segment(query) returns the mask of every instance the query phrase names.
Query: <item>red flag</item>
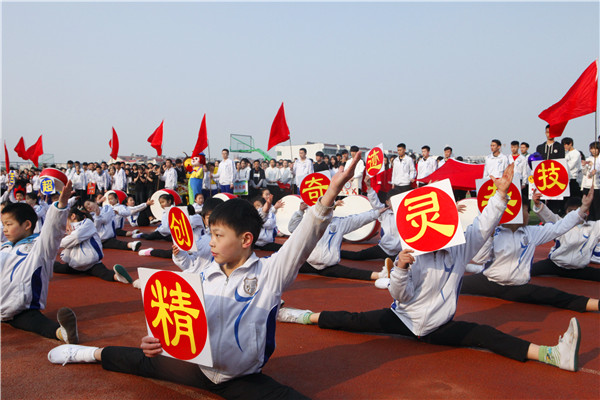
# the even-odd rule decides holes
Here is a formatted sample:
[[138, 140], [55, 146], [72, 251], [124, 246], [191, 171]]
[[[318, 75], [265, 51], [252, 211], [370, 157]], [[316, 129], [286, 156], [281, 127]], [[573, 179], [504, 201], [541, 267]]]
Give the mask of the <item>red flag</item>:
[[7, 174], [10, 170], [10, 166], [9, 155], [6, 144], [6, 141], [4, 141], [5, 158], [6, 170]]
[[206, 122], [206, 114], [204, 114], [196, 143], [194, 149], [192, 153], [192, 157], [194, 157], [200, 154], [208, 145], [207, 133]]
[[36, 143], [27, 149], [27, 158], [32, 161], [35, 166], [38, 167], [38, 159], [43, 153], [42, 135], [40, 135], [40, 136]]
[[448, 159], [443, 166], [424, 178], [418, 179], [418, 181], [428, 183], [438, 181], [449, 178], [453, 189], [458, 190], [476, 190], [476, 179], [480, 179], [483, 175], [484, 171], [484, 164], [470, 164], [458, 161], [452, 159]]
[[110, 157], [113, 159], [116, 159], [118, 155], [119, 147], [119, 142], [117, 134], [113, 126], [112, 128], [112, 138], [109, 142], [109, 146], [111, 149]]
[[159, 126], [154, 132], [147, 140], [151, 145], [152, 147], [156, 149], [157, 153], [157, 157], [162, 155], [163, 130], [164, 119]]
[[550, 126], [550, 137], [558, 137], [562, 134], [569, 120], [589, 114], [596, 111], [597, 103], [598, 75], [598, 61], [596, 60], [588, 67], [560, 101], [540, 113], [539, 117], [547, 122]]
[[282, 142], [286, 141], [290, 139], [290, 132], [286, 121], [283, 102], [282, 102], [281, 106], [276, 115], [271, 128], [269, 140], [268, 145], [268, 151], [274, 146]]
[[26, 160], [28, 159], [27, 155], [27, 151], [25, 145], [23, 137], [21, 137], [17, 145], [14, 149], [18, 156], [23, 159]]

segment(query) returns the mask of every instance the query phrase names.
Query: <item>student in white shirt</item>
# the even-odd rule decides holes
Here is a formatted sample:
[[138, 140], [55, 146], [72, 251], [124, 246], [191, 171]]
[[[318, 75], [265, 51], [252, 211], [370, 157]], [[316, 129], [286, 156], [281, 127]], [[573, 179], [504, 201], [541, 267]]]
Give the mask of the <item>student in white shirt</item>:
[[265, 169], [265, 176], [266, 186], [269, 190], [275, 197], [275, 201], [279, 200], [280, 196], [280, 190], [277, 182], [281, 179], [281, 172], [279, 168], [277, 168], [275, 158], [268, 161], [270, 166]]
[[306, 157], [306, 149], [302, 147], [299, 151], [299, 158], [294, 162], [292, 170], [295, 177], [296, 191], [299, 195], [300, 186], [304, 178], [308, 175], [314, 172], [312, 160]]
[[[421, 179], [426, 177], [433, 173], [437, 168], [437, 162], [435, 158], [430, 156], [430, 147], [426, 145], [421, 148], [422, 152], [422, 158], [418, 161], [417, 168], [417, 179]], [[428, 184], [430, 182], [419, 182], [419, 186], [423, 186]]]
[[225, 193], [233, 193], [233, 188], [234, 176], [236, 168], [233, 162], [229, 157], [229, 150], [225, 148], [222, 151], [223, 160], [220, 162], [216, 173], [212, 174], [214, 179], [218, 179], [220, 188], [220, 192]]
[[411, 190], [411, 184], [416, 180], [416, 171], [413, 159], [410, 156], [406, 155], [406, 146], [403, 142], [397, 145], [398, 157], [393, 161], [392, 184], [392, 188], [399, 188], [400, 193]]
[[487, 178], [491, 176], [496, 177], [502, 176], [505, 169], [509, 164], [509, 161], [507, 156], [501, 153], [501, 149], [502, 145], [499, 139], [493, 139], [490, 144], [491, 154], [486, 156], [484, 169], [483, 178]]
[[[358, 162], [353, 179], [353, 185], [359, 188], [359, 193], [361, 193], [362, 187], [363, 176], [365, 168], [365, 163], [361, 158]], [[354, 157], [359, 150], [358, 146], [352, 145], [350, 151], [350, 157], [347, 162], [351, 162]]]
[[177, 187], [177, 171], [173, 166], [172, 159], [167, 159], [165, 163], [165, 170], [160, 179], [165, 182], [165, 188], [168, 189], [175, 190]]
[[581, 153], [575, 149], [573, 139], [569, 137], [564, 137], [561, 142], [565, 150], [565, 157], [569, 173], [570, 181], [570, 197], [581, 197], [581, 185], [583, 176], [582, 171]]
[[115, 173], [113, 179], [112, 189], [116, 190], [120, 190], [127, 193], [127, 177], [121, 162], [115, 162]]
[[444, 155], [442, 159], [437, 162], [437, 167], [438, 169], [442, 167], [449, 159], [455, 159], [452, 155], [453, 150], [450, 146], [446, 146], [444, 149]]
[[582, 179], [582, 191], [584, 195], [589, 193], [593, 185], [594, 198], [588, 218], [589, 221], [595, 221], [600, 219], [600, 159], [599, 155], [600, 151], [600, 142], [591, 142], [589, 148], [591, 157], [588, 157], [582, 169], [583, 178]]

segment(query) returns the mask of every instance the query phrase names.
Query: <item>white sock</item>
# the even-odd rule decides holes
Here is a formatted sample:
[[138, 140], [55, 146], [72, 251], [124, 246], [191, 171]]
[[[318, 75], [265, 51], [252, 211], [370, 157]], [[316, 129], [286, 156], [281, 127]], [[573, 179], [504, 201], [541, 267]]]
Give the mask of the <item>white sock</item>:
[[97, 349], [99, 349], [99, 347], [97, 347], [89, 346], [89, 348], [83, 349], [83, 353], [82, 353], [84, 361], [87, 362], [96, 362], [99, 361], [95, 359], [94, 354]]

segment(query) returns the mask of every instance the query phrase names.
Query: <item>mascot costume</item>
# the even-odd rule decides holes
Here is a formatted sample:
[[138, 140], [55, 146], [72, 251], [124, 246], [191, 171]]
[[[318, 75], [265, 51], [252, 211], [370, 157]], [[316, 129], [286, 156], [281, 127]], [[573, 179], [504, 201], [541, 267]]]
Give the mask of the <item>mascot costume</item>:
[[192, 155], [192, 157], [185, 160], [184, 165], [186, 172], [186, 176], [188, 179], [188, 204], [193, 204], [196, 195], [203, 192], [202, 191], [204, 172], [203, 167], [206, 162], [205, 154], [201, 153], [196, 155]]

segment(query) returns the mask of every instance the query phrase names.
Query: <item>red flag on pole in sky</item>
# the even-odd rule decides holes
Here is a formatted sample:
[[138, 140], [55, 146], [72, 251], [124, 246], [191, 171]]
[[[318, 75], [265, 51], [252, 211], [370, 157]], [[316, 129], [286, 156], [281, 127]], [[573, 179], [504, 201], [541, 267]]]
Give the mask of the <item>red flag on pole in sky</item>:
[[290, 131], [286, 121], [283, 102], [282, 102], [281, 106], [276, 115], [271, 128], [269, 140], [268, 145], [268, 151], [274, 146], [282, 142], [286, 141], [290, 139]]
[[164, 119], [159, 126], [154, 132], [147, 140], [151, 145], [151, 147], [155, 148], [157, 152], [157, 156], [161, 156], [162, 154], [163, 131], [163, 129]]
[[206, 123], [206, 114], [204, 114], [196, 143], [194, 149], [192, 153], [192, 157], [199, 155], [203, 150], [207, 148], [208, 144], [207, 132]]
[[28, 159], [27, 155], [27, 151], [25, 145], [23, 137], [21, 137], [18, 143], [14, 149], [18, 156], [23, 159], [26, 160]]
[[539, 117], [547, 122], [550, 126], [550, 137], [556, 137], [561, 136], [569, 120], [596, 112], [597, 102], [598, 76], [598, 59], [588, 67], [560, 101], [540, 113]]
[[42, 135], [40, 135], [40, 136], [36, 143], [27, 149], [27, 158], [32, 161], [35, 166], [38, 167], [38, 159], [43, 153]]
[[6, 141], [4, 141], [5, 159], [6, 169], [7, 175], [10, 170], [10, 166], [9, 155], [6, 144]]
[[111, 149], [110, 157], [113, 159], [116, 159], [118, 155], [119, 147], [119, 142], [117, 134], [113, 126], [112, 128], [112, 138], [109, 142], [109, 146]]

